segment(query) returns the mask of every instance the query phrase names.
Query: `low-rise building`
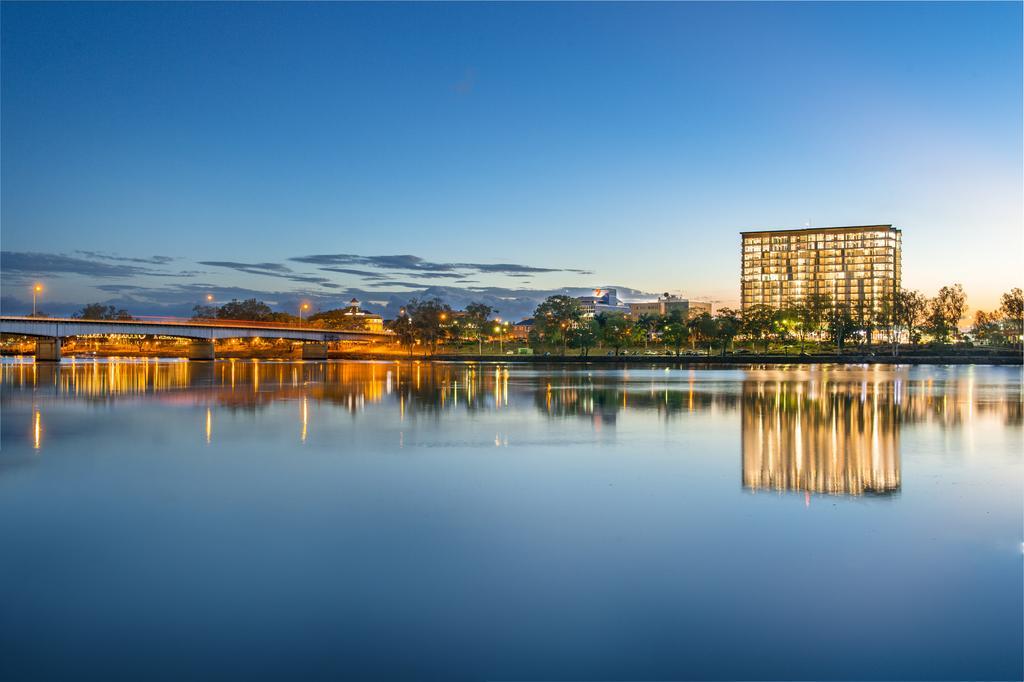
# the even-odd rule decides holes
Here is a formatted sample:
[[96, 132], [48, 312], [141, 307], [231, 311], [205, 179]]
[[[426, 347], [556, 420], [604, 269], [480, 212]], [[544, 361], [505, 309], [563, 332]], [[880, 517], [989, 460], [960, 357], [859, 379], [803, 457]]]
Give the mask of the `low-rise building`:
[[358, 320], [366, 331], [383, 331], [383, 317], [381, 316], [361, 309], [361, 303], [354, 297], [344, 309], [342, 313], [344, 317]]
[[617, 289], [595, 289], [593, 295], [576, 297], [581, 307], [584, 318], [591, 318], [603, 313], [608, 314], [618, 314], [629, 315], [630, 307], [617, 297]]
[[634, 302], [629, 304], [629, 315], [634, 321], [645, 315], [656, 316], [663, 316], [678, 312], [683, 319], [689, 319], [705, 312], [711, 313], [711, 303], [694, 301], [666, 294], [655, 301]]
[[532, 317], [513, 324], [510, 329], [510, 334], [513, 338], [521, 340], [528, 340], [530, 331], [533, 329], [534, 321]]

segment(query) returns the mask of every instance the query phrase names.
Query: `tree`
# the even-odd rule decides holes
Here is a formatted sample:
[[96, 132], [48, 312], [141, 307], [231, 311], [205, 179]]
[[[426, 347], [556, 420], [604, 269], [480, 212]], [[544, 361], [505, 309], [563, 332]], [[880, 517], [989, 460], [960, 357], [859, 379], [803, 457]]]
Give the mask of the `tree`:
[[891, 349], [893, 357], [898, 356], [898, 322], [896, 309], [895, 297], [883, 301], [876, 315], [876, 320], [879, 327], [885, 331], [888, 336], [891, 345]]
[[272, 318], [273, 312], [269, 305], [254, 298], [241, 301], [234, 299], [218, 308], [216, 318], [221, 319], [255, 321], [267, 321]]
[[800, 347], [800, 353], [804, 355], [806, 337], [810, 330], [812, 325], [811, 316], [811, 312], [807, 306], [802, 304], [793, 307], [792, 313], [796, 322], [796, 326]]
[[621, 348], [636, 342], [639, 331], [625, 315], [618, 314], [600, 315], [601, 340], [606, 344], [614, 349], [614, 355], [619, 356]]
[[958, 338], [960, 333], [958, 325], [967, 309], [966, 296], [960, 283], [949, 286], [945, 286], [940, 289], [936, 297], [929, 302], [927, 317], [930, 332], [938, 341], [945, 342], [951, 337]]
[[657, 315], [645, 314], [640, 314], [634, 326], [643, 333], [644, 347], [647, 348], [649, 339], [651, 334], [659, 325], [659, 318]]
[[989, 344], [999, 343], [1002, 339], [1003, 335], [1003, 328], [1000, 317], [999, 312], [989, 313], [978, 309], [975, 314], [973, 324], [971, 328], [971, 334], [974, 339], [979, 342]]
[[863, 332], [863, 341], [870, 347], [875, 326], [875, 310], [869, 306], [863, 297], [857, 303], [856, 307], [851, 310], [854, 315], [856, 329]]
[[466, 314], [465, 319], [474, 329], [478, 343], [478, 351], [482, 356], [482, 342], [490, 316], [498, 311], [483, 303], [472, 302], [465, 307]]
[[827, 294], [815, 293], [807, 296], [804, 301], [806, 332], [818, 338], [823, 328], [826, 324], [833, 306], [832, 298]]
[[403, 312], [398, 318], [389, 322], [388, 326], [395, 335], [401, 345], [405, 345], [408, 349], [409, 356], [412, 356], [413, 345], [416, 340], [416, 333], [410, 317]]
[[1012, 344], [1016, 345], [1024, 343], [1024, 291], [1020, 288], [1014, 288], [1002, 295], [1000, 310], [1004, 319], [1004, 326]]
[[776, 316], [777, 322], [777, 326], [787, 335], [795, 335], [798, 339], [800, 343], [800, 352], [803, 353], [804, 346], [805, 322], [807, 315], [806, 309], [800, 305], [794, 305], [778, 311]]
[[741, 330], [742, 324], [738, 313], [729, 308], [721, 308], [715, 318], [714, 337], [722, 343], [721, 353], [724, 358], [728, 345]]
[[692, 319], [693, 324], [692, 329], [696, 331], [696, 335], [702, 342], [706, 342], [708, 345], [707, 355], [710, 356], [713, 349], [713, 342], [715, 341], [718, 329], [716, 321], [711, 314], [705, 312]]
[[92, 303], [83, 307], [79, 312], [74, 314], [75, 318], [90, 320], [133, 320], [132, 316], [124, 309], [117, 309], [111, 305], [104, 305], [100, 303]]
[[194, 306], [192, 318], [195, 319], [214, 319], [218, 317], [218, 307], [210, 305], [199, 304]]
[[411, 322], [416, 338], [424, 344], [431, 354], [435, 353], [439, 343], [448, 333], [451, 307], [435, 298], [430, 300], [422, 301], [414, 299], [405, 306], [407, 315], [411, 318]]
[[769, 341], [774, 329], [776, 311], [767, 305], [759, 304], [745, 308], [742, 314], [742, 331], [750, 338], [755, 341], [760, 340], [764, 345], [764, 352], [768, 353]]
[[856, 328], [856, 324], [847, 305], [843, 304], [838, 304], [833, 308], [828, 321], [828, 326], [829, 334], [832, 340], [836, 345], [837, 354], [841, 354], [847, 337]]
[[582, 310], [577, 299], [563, 295], [556, 295], [547, 298], [539, 304], [535, 311], [534, 318], [534, 328], [538, 335], [546, 344], [562, 344], [562, 355], [565, 354], [570, 329], [574, 328], [582, 318]]
[[672, 348], [677, 358], [680, 354], [680, 350], [686, 343], [689, 336], [689, 328], [681, 322], [677, 321], [670, 321], [662, 327], [661, 332], [662, 341]]
[[582, 355], [585, 357], [589, 355], [589, 350], [597, 343], [600, 334], [600, 330], [596, 320], [591, 319], [582, 321], [572, 328], [568, 330], [568, 342], [571, 347], [580, 349]]
[[926, 297], [920, 292], [916, 290], [899, 290], [894, 296], [893, 310], [894, 314], [894, 321], [898, 335], [900, 329], [906, 330], [908, 341], [912, 344], [916, 344], [919, 337], [918, 328], [924, 322], [928, 304]]

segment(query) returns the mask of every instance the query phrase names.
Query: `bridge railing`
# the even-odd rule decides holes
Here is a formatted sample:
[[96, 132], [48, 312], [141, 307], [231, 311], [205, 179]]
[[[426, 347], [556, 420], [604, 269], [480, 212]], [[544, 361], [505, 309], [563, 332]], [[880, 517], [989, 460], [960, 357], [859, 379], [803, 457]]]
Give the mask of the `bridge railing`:
[[99, 323], [164, 326], [168, 325], [189, 327], [216, 328], [258, 328], [271, 330], [288, 331], [351, 333], [374, 335], [385, 337], [394, 336], [390, 330], [378, 331], [333, 328], [311, 324], [296, 325], [273, 321], [259, 321], [210, 318], [184, 318], [168, 316], [134, 316], [130, 319], [122, 320], [102, 320], [79, 318], [67, 318], [32, 316], [17, 316], [3, 315], [3, 320], [49, 323]]

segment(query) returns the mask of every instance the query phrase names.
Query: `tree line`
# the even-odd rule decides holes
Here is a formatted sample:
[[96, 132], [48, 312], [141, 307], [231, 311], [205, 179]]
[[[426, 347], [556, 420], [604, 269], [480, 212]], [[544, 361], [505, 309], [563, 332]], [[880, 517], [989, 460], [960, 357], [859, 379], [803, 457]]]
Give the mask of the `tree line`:
[[273, 322], [289, 325], [301, 324], [315, 328], [357, 331], [364, 329], [365, 323], [360, 317], [345, 314], [346, 308], [340, 308], [316, 312], [302, 318], [297, 315], [273, 310], [268, 304], [255, 298], [240, 300], [234, 299], [220, 306], [202, 304], [194, 306], [192, 320], [234, 320], [264, 322]]
[[[808, 296], [799, 303], [782, 309], [757, 304], [742, 311], [722, 307], [714, 314], [687, 316], [676, 310], [667, 315], [642, 315], [635, 320], [619, 313], [585, 316], [578, 300], [565, 294], [548, 297], [536, 307], [527, 341], [534, 350], [566, 354], [570, 348], [587, 357], [598, 346], [617, 356], [628, 349], [658, 344], [679, 356], [685, 347], [724, 355], [738, 339], [749, 342], [752, 348], [768, 352], [772, 345], [796, 345], [802, 354], [810, 342], [831, 344], [838, 353], [851, 345], [869, 347], [879, 341], [889, 345], [895, 355], [902, 344], [916, 346], [926, 341], [938, 344], [969, 341], [982, 344], [1020, 346], [1024, 325], [1024, 293], [1017, 287], [1002, 295], [999, 308], [991, 312], [978, 311], [966, 337], [959, 326], [968, 309], [966, 295], [961, 284], [942, 287], [933, 298], [914, 290], [900, 290], [881, 306], [869, 309], [838, 303], [823, 295]], [[508, 323], [496, 323], [490, 317], [499, 311], [484, 304], [474, 302], [457, 312], [437, 298], [428, 300], [412, 299], [389, 325], [399, 342], [411, 352], [417, 345], [426, 353], [435, 353], [442, 344], [474, 342], [482, 354], [484, 340], [507, 338]]]
[[[880, 337], [897, 353], [901, 344], [916, 346], [925, 341], [940, 344], [970, 340], [975, 343], [1020, 347], [1024, 336], [1024, 292], [1016, 287], [1003, 294], [998, 308], [990, 312], [977, 310], [966, 337], [959, 327], [968, 309], [966, 295], [960, 283], [942, 287], [930, 298], [916, 290], [900, 290], [878, 308], [866, 309], [836, 303], [824, 295], [809, 295], [798, 304], [779, 309], [759, 304], [739, 311], [729, 308], [689, 317], [676, 310], [666, 315], [642, 315], [635, 320], [619, 313], [585, 316], [578, 299], [563, 295], [550, 296], [537, 306], [527, 340], [532, 349], [566, 354], [570, 347], [586, 357], [598, 346], [617, 356], [627, 349], [657, 344], [679, 355], [685, 347], [724, 354], [740, 338], [768, 353], [772, 345], [796, 344], [802, 354], [810, 341], [833, 344], [838, 353], [851, 344], [870, 346]], [[459, 312], [437, 298], [411, 300], [388, 325], [399, 343], [411, 353], [417, 345], [430, 354], [446, 343], [474, 344], [482, 355], [484, 342], [509, 339], [509, 323], [493, 318], [499, 311], [486, 304], [474, 302]], [[220, 306], [195, 305], [192, 319], [299, 323], [299, 316], [273, 310], [268, 304], [254, 298], [241, 301], [234, 299]], [[364, 321], [341, 308], [313, 313], [301, 322], [319, 328], [355, 330], [364, 328]], [[127, 310], [92, 302], [73, 315], [77, 318], [99, 320], [133, 320]]]

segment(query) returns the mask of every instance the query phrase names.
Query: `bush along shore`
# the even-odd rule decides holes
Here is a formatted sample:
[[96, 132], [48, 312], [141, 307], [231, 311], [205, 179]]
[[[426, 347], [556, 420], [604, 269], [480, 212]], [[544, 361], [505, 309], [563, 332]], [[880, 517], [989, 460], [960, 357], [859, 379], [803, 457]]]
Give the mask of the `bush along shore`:
[[523, 363], [624, 364], [633, 364], [736, 365], [760, 364], [779, 365], [806, 364], [955, 365], [979, 364], [996, 365], [1023, 365], [1024, 355], [1019, 351], [986, 352], [973, 349], [940, 352], [918, 351], [895, 356], [883, 352], [871, 353], [817, 353], [811, 354], [749, 353], [711, 354], [685, 354], [677, 356], [672, 354], [578, 355], [536, 354], [532, 355], [462, 354], [405, 355], [391, 354], [330, 352], [331, 359], [373, 360], [464, 361]]

